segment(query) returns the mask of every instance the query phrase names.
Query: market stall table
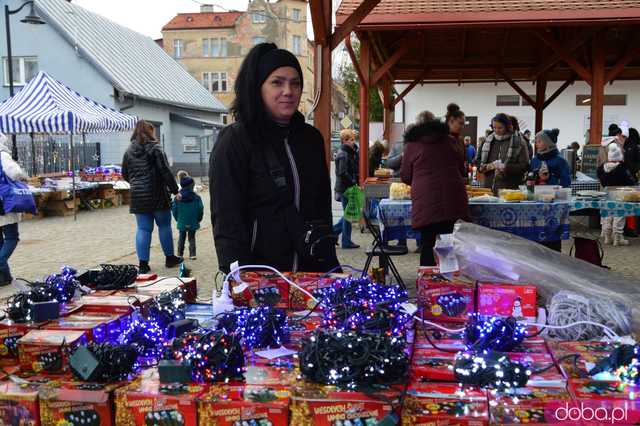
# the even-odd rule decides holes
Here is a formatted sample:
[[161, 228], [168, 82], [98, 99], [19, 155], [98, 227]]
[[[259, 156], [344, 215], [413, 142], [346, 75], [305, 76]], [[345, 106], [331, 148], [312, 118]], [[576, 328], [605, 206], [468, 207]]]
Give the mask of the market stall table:
[[601, 217], [629, 217], [640, 216], [640, 203], [636, 202], [626, 202], [602, 199], [603, 200], [593, 199], [586, 199], [573, 198], [571, 201], [571, 212], [578, 212], [584, 210], [598, 210]]
[[[510, 233], [537, 242], [547, 242], [569, 239], [569, 215], [571, 203], [567, 202], [554, 202], [550, 203], [538, 202], [527, 202], [513, 203], [502, 202], [498, 203], [469, 203], [472, 220], [477, 224], [497, 230]], [[411, 228], [411, 210], [412, 204], [410, 200], [397, 200], [383, 199], [379, 205], [379, 217], [382, 236], [385, 242], [402, 238], [407, 238], [419, 240], [419, 233]]]

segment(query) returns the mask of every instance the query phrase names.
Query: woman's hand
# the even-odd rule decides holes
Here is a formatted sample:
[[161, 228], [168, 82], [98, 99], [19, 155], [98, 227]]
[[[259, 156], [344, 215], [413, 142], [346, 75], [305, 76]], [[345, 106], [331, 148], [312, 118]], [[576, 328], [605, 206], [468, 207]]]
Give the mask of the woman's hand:
[[176, 201], [181, 201], [182, 197], [183, 196], [179, 193], [177, 193], [174, 198], [175, 198]]

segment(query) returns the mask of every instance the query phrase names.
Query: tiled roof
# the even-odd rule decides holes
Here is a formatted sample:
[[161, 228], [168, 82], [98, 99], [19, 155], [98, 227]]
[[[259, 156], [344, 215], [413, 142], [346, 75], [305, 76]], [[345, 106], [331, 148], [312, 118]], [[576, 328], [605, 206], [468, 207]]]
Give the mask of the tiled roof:
[[[632, 8], [640, 7], [640, 1], [636, 0], [410, 0], [381, 0], [371, 14], [405, 14], [475, 12], [503, 12], [526, 11], [554, 11]], [[349, 15], [361, 4], [363, 0], [342, 0], [337, 13], [339, 15]]]
[[176, 61], [172, 58], [152, 39], [91, 12], [65, 0], [36, 0], [36, 7], [46, 22], [58, 31], [68, 42], [77, 47], [79, 53], [107, 78], [118, 91], [152, 101], [191, 108], [224, 112], [228, 109], [214, 96], [210, 93]]
[[240, 12], [204, 12], [200, 13], [181, 13], [177, 15], [161, 29], [164, 31], [170, 30], [191, 29], [229, 28], [235, 26], [235, 21], [243, 14]]

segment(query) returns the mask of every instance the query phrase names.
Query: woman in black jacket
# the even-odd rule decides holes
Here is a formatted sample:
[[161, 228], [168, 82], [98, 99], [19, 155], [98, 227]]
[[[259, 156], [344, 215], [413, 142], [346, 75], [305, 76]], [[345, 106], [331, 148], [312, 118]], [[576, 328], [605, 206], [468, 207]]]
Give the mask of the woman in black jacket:
[[170, 193], [178, 195], [178, 187], [174, 177], [167, 163], [166, 157], [155, 139], [154, 128], [150, 123], [140, 120], [137, 124], [131, 139], [131, 144], [124, 155], [122, 163], [122, 171], [124, 179], [130, 183], [131, 200], [130, 205], [130, 213], [135, 214], [137, 224], [136, 241], [136, 250], [139, 260], [139, 273], [150, 273], [149, 258], [154, 220], [158, 227], [159, 238], [165, 257], [165, 266], [169, 268], [180, 264], [182, 259], [174, 255], [174, 250], [171, 224]]
[[[305, 123], [303, 115], [297, 110], [301, 97], [303, 84], [301, 67], [294, 55], [270, 43], [263, 43], [255, 46], [243, 61], [234, 88], [236, 97], [231, 109], [236, 122], [224, 128], [220, 133], [211, 154], [209, 171], [213, 233], [220, 269], [228, 273], [231, 263], [268, 265], [281, 270], [297, 270], [326, 269], [337, 266], [334, 243], [321, 245], [332, 250], [328, 262], [310, 262], [303, 243], [308, 229], [325, 229], [330, 236], [332, 222], [330, 181], [322, 136], [317, 129]], [[315, 255], [322, 251], [313, 246]]]

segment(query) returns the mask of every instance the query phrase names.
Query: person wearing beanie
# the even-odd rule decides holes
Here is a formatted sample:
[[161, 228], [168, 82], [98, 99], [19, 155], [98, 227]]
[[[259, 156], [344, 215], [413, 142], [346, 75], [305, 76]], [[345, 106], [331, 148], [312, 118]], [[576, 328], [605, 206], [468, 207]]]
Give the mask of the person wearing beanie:
[[[539, 178], [547, 185], [559, 185], [568, 189], [571, 185], [571, 173], [570, 168], [567, 162], [559, 153], [557, 146], [559, 131], [557, 128], [550, 130], [543, 130], [535, 135], [535, 143], [536, 153], [531, 162], [531, 170], [538, 172]], [[546, 179], [543, 175], [544, 168], [546, 168]]]
[[230, 110], [236, 121], [221, 130], [209, 158], [209, 172], [211, 212], [214, 239], [220, 270], [228, 273], [232, 263], [268, 265], [283, 271], [310, 271], [325, 272], [338, 266], [334, 236], [332, 232], [332, 199], [330, 179], [323, 137], [317, 129], [306, 123], [303, 115], [298, 111], [304, 82], [300, 64], [294, 54], [271, 43], [261, 43], [252, 48], [242, 62], [234, 86], [235, 98]]
[[483, 187], [492, 189], [496, 194], [501, 189], [516, 189], [523, 183], [526, 172], [529, 166], [529, 150], [522, 134], [514, 130], [513, 122], [505, 113], [499, 113], [492, 120], [493, 132], [487, 136], [486, 140], [478, 149], [476, 161], [479, 173], [483, 174]]
[[[18, 244], [19, 240], [19, 233], [18, 224], [20, 217], [20, 213], [5, 213], [0, 216], [0, 287], [6, 286], [11, 284], [13, 279], [8, 261]], [[12, 159], [11, 152], [7, 145], [8, 139], [4, 134], [0, 133], [0, 160], [3, 172], [9, 178], [13, 180], [26, 180], [27, 175], [17, 162]]]
[[183, 175], [180, 181], [181, 190], [180, 191], [180, 197], [175, 199], [172, 204], [172, 213], [177, 223], [177, 228], [179, 232], [178, 247], [178, 256], [184, 256], [185, 242], [188, 238], [189, 246], [189, 258], [196, 261], [196, 232], [200, 227], [200, 222], [202, 221], [204, 212], [203, 203], [201, 197], [194, 192], [194, 179], [188, 175]]
[[[597, 174], [602, 186], [607, 187], [630, 186], [638, 184], [636, 178], [632, 175], [624, 162], [623, 152], [620, 147], [616, 142], [612, 142], [606, 147], [607, 157], [607, 161], [598, 167]], [[624, 237], [624, 229], [626, 221], [624, 217], [609, 217], [601, 217], [602, 236], [604, 243], [619, 246], [629, 245], [629, 243]]]

